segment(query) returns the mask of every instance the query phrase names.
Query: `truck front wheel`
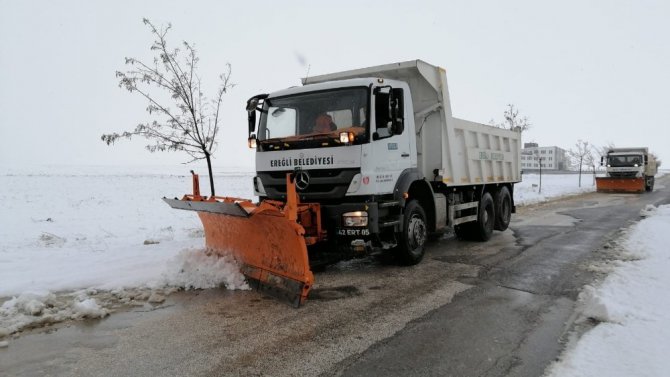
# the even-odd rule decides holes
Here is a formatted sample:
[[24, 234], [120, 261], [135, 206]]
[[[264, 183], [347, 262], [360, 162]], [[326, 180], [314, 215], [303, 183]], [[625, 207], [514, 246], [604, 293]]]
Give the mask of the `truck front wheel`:
[[417, 200], [411, 200], [406, 205], [404, 213], [404, 220], [399, 244], [397, 248], [397, 254], [402, 264], [407, 265], [413, 265], [419, 263], [422, 259], [425, 251], [424, 246], [428, 236], [428, 230], [425, 212]]
[[647, 176], [645, 180], [645, 189], [648, 193], [649, 192], [653, 191], [654, 183], [654, 177], [652, 176]]

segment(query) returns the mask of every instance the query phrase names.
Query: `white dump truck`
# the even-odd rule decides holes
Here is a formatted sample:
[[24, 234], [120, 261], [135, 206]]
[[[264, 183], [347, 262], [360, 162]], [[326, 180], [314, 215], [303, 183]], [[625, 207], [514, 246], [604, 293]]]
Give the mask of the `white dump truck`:
[[[256, 96], [249, 100], [250, 143], [257, 146], [255, 192], [261, 199], [285, 200], [286, 189], [285, 174], [294, 170], [300, 201], [320, 203], [328, 248], [315, 248], [309, 257], [315, 262], [332, 252], [356, 254], [375, 249], [394, 249], [404, 263], [413, 264], [421, 260], [428, 235], [452, 226], [461, 237], [488, 241], [493, 229], [505, 230], [515, 209], [513, 195], [514, 182], [520, 182], [520, 133], [452, 117], [445, 69], [416, 60], [305, 78], [302, 86]], [[256, 124], [255, 111], [260, 112], [260, 121]]]
[[596, 177], [597, 192], [634, 192], [653, 191], [654, 183], [654, 177], [657, 173], [657, 162], [653, 154], [649, 153], [648, 148], [644, 147], [635, 147], [633, 148], [611, 148], [607, 150], [606, 155], [601, 157], [601, 166], [606, 166], [606, 177]]
[[251, 97], [247, 103], [249, 126], [249, 145], [256, 148], [256, 175], [252, 181], [259, 203], [244, 199], [200, 196], [198, 178], [194, 175], [194, 193], [181, 199], [165, 199], [172, 207], [197, 211], [204, 228], [207, 248], [222, 255], [233, 252], [242, 265], [242, 271], [251, 283], [271, 295], [285, 297], [297, 307], [306, 299], [313, 283], [312, 267], [349, 257], [361, 256], [374, 251], [392, 251], [402, 263], [410, 265], [421, 261], [428, 236], [451, 227], [459, 237], [484, 241], [489, 239], [494, 229], [505, 230], [515, 209], [513, 194], [515, 183], [520, 181], [520, 133], [452, 117], [445, 69], [417, 60], [305, 78], [302, 86]]

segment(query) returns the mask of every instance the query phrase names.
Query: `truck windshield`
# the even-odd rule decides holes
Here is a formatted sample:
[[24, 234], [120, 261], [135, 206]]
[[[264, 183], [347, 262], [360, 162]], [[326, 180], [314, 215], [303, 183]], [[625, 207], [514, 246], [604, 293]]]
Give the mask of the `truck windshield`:
[[367, 142], [369, 133], [368, 119], [369, 87], [354, 87], [349, 88], [323, 91], [266, 99], [261, 114], [258, 136], [259, 144], [259, 150], [269, 150], [341, 146], [340, 133], [345, 132], [354, 134], [352, 144], [359, 144]]
[[641, 165], [643, 161], [642, 156], [638, 155], [610, 155], [608, 159], [608, 164], [613, 167], [624, 167], [628, 166]]

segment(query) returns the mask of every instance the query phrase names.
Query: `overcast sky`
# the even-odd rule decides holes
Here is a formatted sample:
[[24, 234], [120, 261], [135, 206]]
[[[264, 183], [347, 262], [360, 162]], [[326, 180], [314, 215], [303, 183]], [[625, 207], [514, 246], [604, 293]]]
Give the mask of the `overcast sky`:
[[0, 165], [52, 164], [167, 165], [188, 161], [187, 155], [175, 153], [148, 153], [142, 141], [120, 142], [111, 148], [99, 141], [102, 133], [129, 130], [148, 117], [144, 100], [119, 88], [114, 71], [124, 69], [124, 56], [149, 60], [152, 37], [142, 21], [143, 16], [158, 24], [173, 23], [169, 38], [174, 44], [184, 40], [195, 43], [201, 59], [201, 74], [213, 95], [218, 75], [230, 62], [236, 87], [224, 98], [223, 121], [215, 163], [219, 169], [232, 166], [253, 167], [253, 154], [246, 148], [246, 99], [255, 94], [301, 84], [300, 77], [339, 71], [418, 58], [446, 68], [454, 116], [487, 124], [492, 118], [500, 120], [508, 102], [516, 105], [533, 125], [523, 136], [524, 141], [572, 149], [579, 138], [596, 145], [647, 146], [670, 164], [670, 92], [670, 1], [366, 1], [148, 1], [28, 1], [0, 0]]

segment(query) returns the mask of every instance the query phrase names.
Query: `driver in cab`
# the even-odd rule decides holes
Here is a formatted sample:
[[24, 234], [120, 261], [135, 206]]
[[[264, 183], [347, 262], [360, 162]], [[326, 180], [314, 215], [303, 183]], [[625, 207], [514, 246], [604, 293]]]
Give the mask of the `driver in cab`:
[[315, 125], [312, 129], [312, 133], [328, 133], [337, 129], [337, 127], [333, 121], [331, 116], [325, 113], [321, 113], [323, 114], [318, 115], [315, 121]]

